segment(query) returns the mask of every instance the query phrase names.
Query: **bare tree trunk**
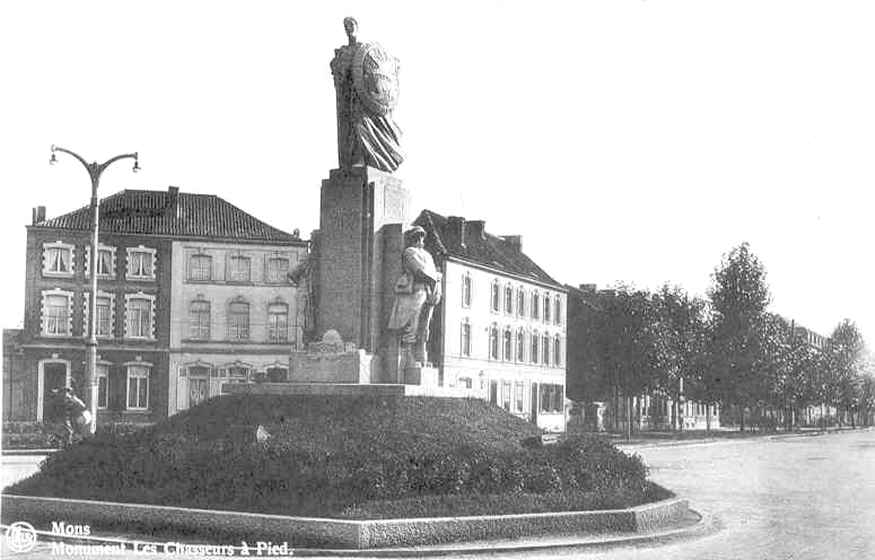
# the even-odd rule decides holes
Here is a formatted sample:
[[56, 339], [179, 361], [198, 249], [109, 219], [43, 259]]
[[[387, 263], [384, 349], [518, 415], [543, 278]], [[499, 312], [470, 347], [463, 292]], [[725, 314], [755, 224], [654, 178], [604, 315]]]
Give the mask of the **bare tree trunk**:
[[627, 420], [627, 428], [626, 432], [627, 440], [631, 440], [632, 432], [632, 423], [633, 415], [632, 408], [633, 400], [632, 396], [627, 395], [626, 400], [627, 407], [627, 412], [626, 416]]
[[712, 404], [708, 403], [705, 405], [706, 409], [706, 433], [710, 433], [711, 425], [711, 405]]
[[745, 407], [743, 406], [739, 406], [740, 414], [740, 431], [744, 433], [745, 424], [744, 426]]

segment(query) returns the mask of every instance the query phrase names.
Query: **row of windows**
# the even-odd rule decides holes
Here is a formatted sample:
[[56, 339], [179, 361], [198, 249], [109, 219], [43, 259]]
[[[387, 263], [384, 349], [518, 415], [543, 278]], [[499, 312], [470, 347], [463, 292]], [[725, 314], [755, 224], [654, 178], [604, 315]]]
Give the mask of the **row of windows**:
[[[489, 328], [488, 347], [487, 354], [490, 360], [500, 360], [510, 362], [540, 364], [558, 366], [562, 366], [562, 338], [557, 334], [552, 336], [548, 333], [541, 334], [536, 331], [531, 334], [522, 328], [518, 328], [515, 332], [508, 326], [501, 332], [496, 324]], [[460, 330], [460, 355], [466, 357], [470, 357], [472, 353], [471, 323], [466, 320], [461, 323]]]
[[[72, 336], [72, 308], [73, 292], [56, 289], [43, 291], [41, 310], [41, 333], [45, 336]], [[155, 307], [155, 295], [140, 293], [125, 294], [124, 325], [124, 337], [134, 339], [154, 339]], [[96, 337], [113, 337], [115, 325], [115, 295], [98, 291], [97, 308]], [[84, 293], [83, 298], [83, 319], [82, 332], [85, 336], [89, 333], [90, 293]]]
[[[227, 310], [226, 332], [228, 340], [239, 341], [250, 340], [250, 328], [251, 306], [244, 298], [239, 297], [229, 302]], [[212, 336], [211, 328], [212, 322], [212, 307], [211, 302], [201, 296], [189, 303], [189, 314], [188, 337], [193, 340], [210, 340]], [[267, 305], [267, 341], [274, 343], [285, 343], [289, 341], [289, 305], [278, 299]]]
[[527, 383], [523, 382], [491, 381], [490, 386], [489, 401], [511, 412], [518, 413], [526, 413], [531, 406], [531, 399], [537, 400], [537, 412], [542, 413], [554, 413], [563, 411], [563, 398], [564, 386], [556, 384], [530, 384], [538, 392], [532, 391], [531, 398], [527, 400]]
[[[493, 280], [491, 284], [489, 304], [491, 312], [498, 313], [503, 312], [508, 315], [514, 315], [521, 318], [526, 317], [536, 320], [542, 320], [547, 323], [562, 324], [563, 311], [561, 298], [558, 294], [542, 293], [536, 290], [527, 295], [526, 288], [506, 283], [503, 287], [498, 280]], [[462, 307], [471, 307], [473, 289], [473, 282], [472, 277], [468, 272], [462, 275]]]
[[[75, 262], [76, 246], [58, 241], [43, 244], [43, 275], [54, 277], [72, 277], [75, 273]], [[125, 280], [155, 280], [156, 257], [157, 249], [140, 246], [126, 248]], [[117, 270], [116, 247], [98, 245], [97, 274], [99, 278], [115, 279]], [[90, 276], [91, 258], [91, 246], [86, 246], [85, 251], [85, 274]]]
[[[187, 280], [194, 282], [205, 282], [215, 280], [214, 275], [213, 257], [209, 254], [197, 253], [189, 256], [187, 266]], [[265, 282], [273, 284], [285, 284], [289, 283], [290, 259], [284, 256], [274, 255], [265, 258]], [[227, 258], [227, 281], [245, 283], [252, 281], [252, 258], [244, 255], [232, 255]]]

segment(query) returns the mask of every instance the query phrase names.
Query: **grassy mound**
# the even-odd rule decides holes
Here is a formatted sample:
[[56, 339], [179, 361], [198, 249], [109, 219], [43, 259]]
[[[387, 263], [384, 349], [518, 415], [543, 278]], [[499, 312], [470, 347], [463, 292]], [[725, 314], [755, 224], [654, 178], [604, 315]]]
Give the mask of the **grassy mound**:
[[[10, 493], [294, 515], [361, 518], [434, 515], [453, 515], [625, 507], [665, 497], [665, 491], [647, 482], [644, 463], [597, 439], [573, 438], [549, 447], [525, 448], [521, 440], [540, 434], [535, 426], [483, 401], [470, 399], [240, 395], [217, 398], [144, 430], [124, 436], [104, 433], [48, 457], [39, 473], [5, 490]], [[265, 439], [255, 437], [259, 425], [270, 435]]]

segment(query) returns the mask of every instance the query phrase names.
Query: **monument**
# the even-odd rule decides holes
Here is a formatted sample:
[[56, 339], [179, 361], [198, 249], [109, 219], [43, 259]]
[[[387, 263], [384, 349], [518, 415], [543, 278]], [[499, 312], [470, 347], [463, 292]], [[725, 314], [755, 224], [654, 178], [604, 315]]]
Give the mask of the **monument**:
[[408, 238], [414, 240], [405, 244], [404, 231], [410, 223], [410, 193], [395, 174], [402, 162], [401, 133], [392, 115], [399, 97], [399, 61], [377, 43], [358, 41], [358, 23], [352, 18], [343, 19], [348, 43], [336, 49], [330, 65], [336, 93], [338, 166], [321, 185], [320, 223], [309, 274], [314, 296], [314, 335], [319, 341], [309, 343], [305, 352], [292, 353], [289, 380], [298, 383], [391, 384], [437, 384], [437, 370], [430, 366], [425, 350], [432, 310], [440, 298], [440, 275], [422, 243], [425, 233], [421, 228]]

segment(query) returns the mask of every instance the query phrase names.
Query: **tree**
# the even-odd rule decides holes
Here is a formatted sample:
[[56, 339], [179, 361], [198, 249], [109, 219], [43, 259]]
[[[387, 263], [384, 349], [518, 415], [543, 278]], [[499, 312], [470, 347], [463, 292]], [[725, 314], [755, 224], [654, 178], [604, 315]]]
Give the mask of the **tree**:
[[725, 255], [712, 276], [712, 285], [708, 292], [713, 310], [709, 339], [710, 366], [703, 376], [703, 384], [709, 397], [725, 406], [736, 405], [741, 410], [740, 429], [744, 431], [744, 412], [746, 408], [755, 405], [764, 393], [764, 369], [770, 365], [766, 354], [764, 335], [766, 306], [771, 302], [764, 267], [751, 251], [747, 243], [743, 243]]
[[834, 405], [839, 411], [839, 424], [842, 421], [841, 409], [850, 417], [853, 426], [855, 414], [860, 407], [863, 381], [862, 377], [865, 346], [863, 338], [855, 324], [846, 318], [835, 328], [830, 339], [831, 344], [828, 349], [830, 368], [828, 375], [827, 394], [830, 404]]
[[[704, 317], [705, 301], [691, 297], [679, 287], [672, 287], [667, 284], [653, 297], [658, 317], [660, 341], [658, 346], [662, 359], [657, 372], [659, 376], [657, 381], [662, 391], [673, 398], [673, 428], [682, 429], [680, 418], [679, 404], [683, 391], [701, 397], [695, 383], [701, 376], [701, 371], [705, 363], [704, 354], [706, 331]], [[705, 398], [699, 398], [709, 406], [714, 403]], [[710, 429], [710, 408], [708, 408], [708, 426]]]
[[622, 395], [626, 402], [627, 438], [631, 438], [633, 396], [642, 394], [655, 386], [660, 366], [664, 361], [661, 355], [658, 319], [654, 306], [648, 293], [621, 285], [615, 290], [602, 293], [600, 299], [602, 311], [598, 316], [598, 350], [601, 369], [609, 378], [616, 398]]

